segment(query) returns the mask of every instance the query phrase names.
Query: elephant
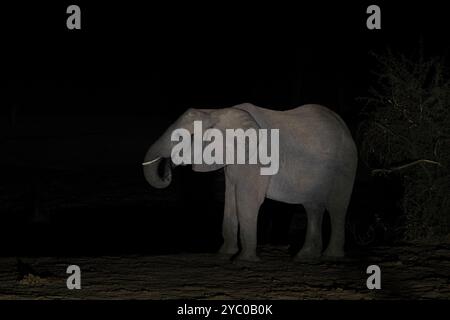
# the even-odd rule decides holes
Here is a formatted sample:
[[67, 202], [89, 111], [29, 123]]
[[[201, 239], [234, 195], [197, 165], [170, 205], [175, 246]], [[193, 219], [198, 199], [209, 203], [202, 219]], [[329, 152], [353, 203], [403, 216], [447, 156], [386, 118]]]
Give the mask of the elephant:
[[[200, 119], [206, 128], [216, 128], [223, 131], [227, 128], [279, 129], [279, 171], [273, 175], [260, 175], [259, 164], [226, 164], [220, 165], [192, 164], [192, 170], [202, 172], [216, 170], [223, 167], [225, 176], [225, 199], [222, 232], [224, 241], [218, 253], [235, 259], [247, 261], [256, 261], [261, 260], [256, 253], [257, 243], [257, 222], [259, 210], [265, 198], [292, 204], [302, 204], [307, 214], [307, 227], [304, 245], [294, 258], [296, 260], [314, 260], [323, 258], [338, 259], [344, 257], [345, 227], [347, 209], [352, 192], [357, 166], [357, 150], [350, 132], [344, 121], [335, 113], [326, 107], [316, 104], [308, 104], [285, 111], [277, 111], [259, 107], [248, 102], [231, 107], [219, 109], [189, 109], [176, 120], [150, 147], [145, 156], [143, 166], [144, 175], [148, 183], [155, 188], [165, 188], [171, 183], [172, 175], [171, 149], [175, 143], [171, 140], [171, 132], [177, 128], [185, 128], [193, 135], [193, 122]], [[329, 213], [331, 225], [331, 237], [327, 248], [323, 253], [322, 242], [322, 222], [325, 210]], [[237, 246], [240, 239], [241, 249]]]

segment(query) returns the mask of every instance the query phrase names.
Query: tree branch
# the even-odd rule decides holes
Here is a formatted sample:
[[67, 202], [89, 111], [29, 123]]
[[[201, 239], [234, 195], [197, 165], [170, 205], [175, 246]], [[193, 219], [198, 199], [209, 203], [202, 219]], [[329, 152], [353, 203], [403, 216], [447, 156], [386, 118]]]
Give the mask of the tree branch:
[[435, 161], [424, 159], [419, 159], [421, 160], [417, 160], [404, 165], [399, 166], [388, 169], [375, 169], [371, 171], [372, 176], [373, 175], [384, 174], [388, 174], [393, 172], [396, 171], [402, 170], [421, 163], [427, 163], [437, 165], [442, 167], [441, 163]]

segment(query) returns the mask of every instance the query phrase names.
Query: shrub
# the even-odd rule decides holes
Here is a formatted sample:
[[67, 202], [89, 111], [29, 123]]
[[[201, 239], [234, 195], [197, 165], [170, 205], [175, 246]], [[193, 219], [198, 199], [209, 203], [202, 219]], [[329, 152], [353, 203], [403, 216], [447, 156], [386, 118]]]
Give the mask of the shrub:
[[375, 84], [370, 90], [369, 97], [363, 99], [366, 103], [362, 113], [363, 119], [358, 130], [358, 138], [361, 158], [369, 168], [378, 168], [371, 171], [373, 175], [399, 175], [403, 184], [404, 192], [401, 202], [401, 208], [404, 214], [403, 235], [404, 240], [430, 240], [448, 236], [450, 232], [450, 85], [442, 58], [424, 58], [422, 54], [412, 58], [389, 52], [383, 55], [374, 55], [378, 63], [378, 68], [375, 74]]

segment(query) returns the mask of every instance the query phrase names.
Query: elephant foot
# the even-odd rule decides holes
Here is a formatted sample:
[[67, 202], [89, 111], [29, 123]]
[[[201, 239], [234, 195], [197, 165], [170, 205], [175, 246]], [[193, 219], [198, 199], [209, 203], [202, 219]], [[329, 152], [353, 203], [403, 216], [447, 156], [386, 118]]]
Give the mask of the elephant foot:
[[218, 253], [220, 255], [228, 256], [232, 256], [236, 254], [239, 250], [240, 249], [236, 246], [231, 245], [227, 245], [223, 244], [219, 250]]
[[299, 253], [295, 256], [293, 260], [296, 261], [300, 262], [311, 261], [317, 261], [320, 259], [321, 255], [321, 250], [318, 248], [302, 248]]
[[257, 253], [242, 253], [242, 252], [238, 254], [234, 260], [236, 262], [257, 262], [261, 260], [256, 254]]
[[343, 249], [326, 248], [328, 249], [324, 251], [323, 257], [325, 260], [334, 261], [338, 261], [343, 260], [345, 256], [344, 251]]
[[231, 261], [233, 256], [234, 255], [228, 254], [222, 254], [218, 252], [216, 254], [216, 260], [221, 261]]

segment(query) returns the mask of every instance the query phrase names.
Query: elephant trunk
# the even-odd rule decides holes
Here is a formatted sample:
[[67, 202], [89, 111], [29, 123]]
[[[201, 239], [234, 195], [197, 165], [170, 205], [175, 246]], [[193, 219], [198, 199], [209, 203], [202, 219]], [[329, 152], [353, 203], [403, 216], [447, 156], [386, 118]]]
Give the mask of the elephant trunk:
[[148, 151], [144, 159], [143, 168], [145, 178], [150, 185], [156, 188], [160, 189], [165, 188], [170, 185], [172, 179], [172, 175], [171, 164], [170, 158], [166, 158], [164, 152], [162, 152], [158, 146], [160, 143], [156, 142]]

